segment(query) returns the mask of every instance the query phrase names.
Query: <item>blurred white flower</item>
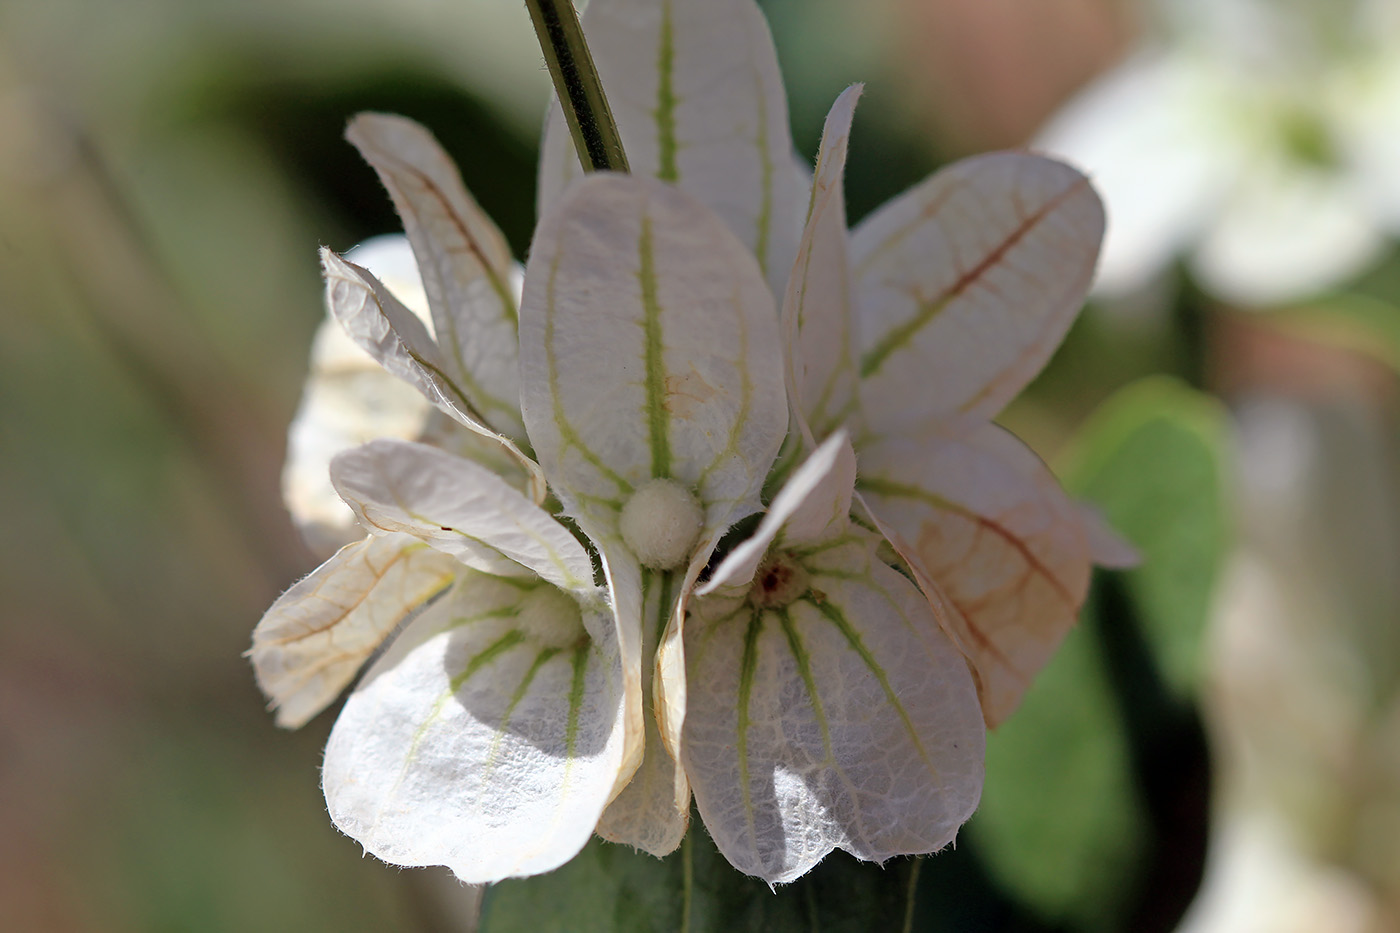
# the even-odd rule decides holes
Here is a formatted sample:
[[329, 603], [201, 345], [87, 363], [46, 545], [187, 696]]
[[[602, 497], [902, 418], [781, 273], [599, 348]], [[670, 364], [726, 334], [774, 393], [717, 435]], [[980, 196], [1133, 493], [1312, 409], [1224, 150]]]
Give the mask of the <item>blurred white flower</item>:
[[1102, 295], [1120, 295], [1143, 286], [1182, 253], [1202, 286], [1222, 299], [1248, 306], [1266, 306], [1308, 296], [1362, 273], [1400, 229], [1400, 5], [1391, 0], [1196, 0], [1156, 6], [1160, 27], [1141, 51], [1086, 89], [1051, 120], [1034, 145], [1085, 168], [1105, 198], [1109, 225], [1096, 287]]

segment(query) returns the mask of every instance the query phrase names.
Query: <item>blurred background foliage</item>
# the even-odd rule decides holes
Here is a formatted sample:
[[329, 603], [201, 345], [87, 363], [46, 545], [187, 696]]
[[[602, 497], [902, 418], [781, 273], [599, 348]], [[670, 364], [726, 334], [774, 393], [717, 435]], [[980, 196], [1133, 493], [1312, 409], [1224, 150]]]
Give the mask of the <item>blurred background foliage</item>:
[[[331, 714], [296, 734], [276, 731], [242, 657], [253, 623], [278, 593], [313, 565], [280, 505], [277, 475], [321, 302], [315, 251], [398, 229], [387, 196], [340, 135], [347, 117], [366, 108], [404, 113], [430, 126], [460, 163], [465, 181], [523, 257], [533, 220], [534, 156], [548, 87], [524, 10], [515, 0], [251, 0], [236, 4], [199, 0], [6, 0], [0, 7], [0, 873], [0, 930], [459, 930], [476, 900], [438, 872], [399, 872], [366, 858], [326, 820], [316, 773]], [[1138, 295], [1092, 304], [1047, 372], [1003, 418], [1142, 551], [1139, 569], [1100, 576], [1082, 622], [1011, 721], [990, 738], [985, 802], [952, 852], [877, 868], [837, 856], [775, 896], [758, 883], [740, 883], [700, 833], [665, 863], [596, 842], [561, 872], [488, 893], [485, 930], [671, 929], [679, 924], [678, 859], [694, 866], [693, 929], [1172, 930], [1196, 897], [1186, 930], [1396, 930], [1400, 887], [1400, 518], [1396, 367], [1400, 360], [1400, 264], [1392, 252], [1357, 281], [1263, 316], [1215, 302], [1178, 269]], [[953, 157], [1025, 142], [1067, 97], [1124, 54], [1143, 25], [1137, 7], [1115, 0], [766, 0], [790, 94], [796, 146], [811, 157], [828, 104], [851, 81], [867, 82], [847, 172], [852, 220]], [[1300, 925], [1229, 925], [1271, 898]]]

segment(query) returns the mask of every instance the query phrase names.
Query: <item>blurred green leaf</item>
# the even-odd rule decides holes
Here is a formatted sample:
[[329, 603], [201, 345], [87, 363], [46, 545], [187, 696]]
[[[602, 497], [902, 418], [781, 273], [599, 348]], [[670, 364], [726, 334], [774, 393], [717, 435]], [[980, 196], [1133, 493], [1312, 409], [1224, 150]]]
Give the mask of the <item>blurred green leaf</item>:
[[1144, 819], [1134, 794], [1126, 741], [1090, 630], [1082, 627], [1071, 632], [1052, 661], [1029, 691], [1019, 712], [988, 737], [987, 774], [981, 806], [969, 825], [969, 833], [985, 857], [989, 871], [999, 883], [1045, 916], [1083, 930], [1111, 929], [1113, 919], [1121, 914], [1143, 854]]
[[717, 850], [696, 815], [682, 848], [663, 860], [595, 837], [576, 858], [551, 874], [495, 884], [485, 893], [480, 933], [615, 933], [668, 930], [773, 933], [820, 930], [827, 933], [904, 929], [915, 860], [901, 859], [882, 867], [835, 853], [798, 881], [771, 891], [763, 881], [737, 873]]
[[1071, 492], [1099, 507], [1110, 524], [1139, 549], [1143, 562], [1126, 574], [1128, 586], [1167, 682], [1185, 695], [1192, 695], [1201, 677], [1201, 642], [1213, 590], [1229, 538], [1225, 496], [1227, 415], [1219, 401], [1167, 377], [1151, 377], [1130, 385], [1110, 399], [1088, 420], [1060, 471]]

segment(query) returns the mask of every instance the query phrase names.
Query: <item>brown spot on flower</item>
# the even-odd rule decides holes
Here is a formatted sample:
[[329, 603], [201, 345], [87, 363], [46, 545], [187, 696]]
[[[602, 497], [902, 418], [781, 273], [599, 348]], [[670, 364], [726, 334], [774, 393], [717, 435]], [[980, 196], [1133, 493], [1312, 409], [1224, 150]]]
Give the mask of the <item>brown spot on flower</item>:
[[719, 390], [704, 379], [692, 362], [689, 373], [668, 375], [665, 380], [666, 397], [663, 403], [665, 408], [678, 419], [687, 420], [695, 415], [697, 407], [705, 403], [718, 394]]
[[760, 608], [782, 608], [810, 591], [810, 578], [808, 572], [796, 558], [787, 551], [768, 555], [757, 571], [749, 595], [750, 602]]

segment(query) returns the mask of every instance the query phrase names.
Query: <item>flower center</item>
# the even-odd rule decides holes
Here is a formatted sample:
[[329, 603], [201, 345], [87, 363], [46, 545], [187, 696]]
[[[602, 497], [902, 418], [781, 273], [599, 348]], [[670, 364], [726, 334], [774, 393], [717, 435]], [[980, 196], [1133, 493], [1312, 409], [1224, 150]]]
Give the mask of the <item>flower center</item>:
[[758, 568], [748, 596], [750, 602], [760, 608], [782, 608], [810, 591], [810, 578], [808, 572], [790, 552], [778, 552], [768, 556]]
[[675, 569], [685, 561], [699, 536], [703, 521], [703, 513], [699, 502], [689, 489], [669, 478], [656, 478], [643, 484], [637, 488], [622, 509], [619, 524], [623, 540], [645, 567], [661, 570]]

